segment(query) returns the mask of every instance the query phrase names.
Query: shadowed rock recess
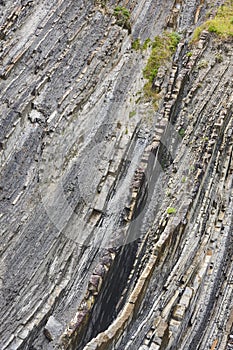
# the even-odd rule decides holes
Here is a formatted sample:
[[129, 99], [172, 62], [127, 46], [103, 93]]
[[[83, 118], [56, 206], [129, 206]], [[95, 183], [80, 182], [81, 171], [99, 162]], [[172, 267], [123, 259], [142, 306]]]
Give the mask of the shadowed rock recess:
[[[0, 179], [0, 350], [7, 350], [169, 350], [233, 350], [233, 260], [232, 256], [233, 204], [233, 120], [232, 116], [233, 94], [233, 35], [219, 35], [214, 26], [202, 25], [213, 18], [224, 8], [222, 0], [127, 0], [121, 1], [65, 0], [2, 0], [0, 4], [0, 96], [1, 100], [0, 145], [1, 168]], [[154, 72], [148, 97], [148, 82], [143, 73], [154, 46], [153, 38], [169, 34], [180, 38], [169, 58], [162, 59], [158, 71]], [[230, 11], [229, 29], [232, 34], [233, 16]], [[200, 27], [199, 34], [193, 39], [194, 30]], [[232, 1], [227, 1], [227, 6], [233, 6]]]

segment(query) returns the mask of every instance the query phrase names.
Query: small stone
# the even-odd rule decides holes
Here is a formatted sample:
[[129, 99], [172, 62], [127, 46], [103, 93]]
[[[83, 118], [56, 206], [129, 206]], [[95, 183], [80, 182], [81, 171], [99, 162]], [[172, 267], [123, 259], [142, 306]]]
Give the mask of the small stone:
[[99, 291], [101, 287], [102, 283], [102, 278], [100, 276], [96, 275], [92, 275], [90, 279], [90, 282], [88, 288], [91, 291]]
[[146, 337], [147, 339], [151, 339], [153, 336], [153, 331], [150, 330], [147, 334]]
[[154, 343], [153, 342], [150, 346], [149, 350], [159, 350], [160, 349], [160, 345], [158, 345]]
[[102, 264], [98, 264], [95, 268], [94, 270], [94, 274], [102, 277], [105, 275], [106, 271], [106, 270]]
[[149, 350], [148, 346], [144, 345], [140, 346], [139, 350]]
[[30, 114], [28, 118], [29, 118], [29, 119], [32, 123], [39, 122], [44, 122], [45, 120], [45, 119], [42, 113], [38, 112], [37, 110], [33, 109]]
[[174, 319], [178, 321], [181, 321], [183, 319], [185, 311], [185, 306], [181, 305], [177, 305], [175, 308], [173, 315]]
[[111, 262], [112, 262], [112, 258], [110, 254], [108, 254], [104, 255], [101, 259], [101, 262], [105, 265], [110, 266]]
[[162, 338], [163, 337], [166, 330], [168, 326], [167, 322], [166, 322], [163, 320], [162, 319], [157, 328], [157, 333], [158, 337]]
[[58, 321], [56, 320], [54, 316], [50, 316], [44, 329], [44, 335], [51, 341], [52, 341], [59, 338], [61, 334], [63, 328], [62, 324]]

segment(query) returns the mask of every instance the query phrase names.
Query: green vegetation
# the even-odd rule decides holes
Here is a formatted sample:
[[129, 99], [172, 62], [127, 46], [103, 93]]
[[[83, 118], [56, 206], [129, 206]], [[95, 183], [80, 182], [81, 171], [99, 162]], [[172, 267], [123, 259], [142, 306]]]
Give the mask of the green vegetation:
[[185, 183], [187, 179], [185, 178], [187, 177], [183, 177], [181, 181], [183, 183]]
[[174, 207], [170, 207], [168, 208], [167, 209], [167, 214], [175, 214], [176, 213], [176, 209]]
[[152, 84], [149, 80], [144, 86], [144, 96], [146, 100], [147, 101], [151, 101], [154, 108], [155, 109], [159, 108], [158, 107], [158, 102], [160, 98], [160, 96], [158, 92], [154, 89], [152, 88]]
[[135, 39], [132, 43], [132, 49], [136, 50], [136, 51], [140, 50], [141, 46], [139, 38]]
[[186, 55], [188, 57], [192, 57], [192, 52], [187, 52]]
[[165, 32], [163, 36], [157, 36], [155, 37], [153, 42], [152, 43], [152, 51], [145, 68], [143, 74], [144, 72], [144, 78], [148, 79], [151, 83], [152, 83], [157, 74], [159, 67], [167, 61], [175, 51], [176, 48], [179, 42], [180, 38], [179, 34], [175, 32], [171, 32], [173, 33], [166, 33]]
[[197, 41], [199, 39], [200, 35], [203, 30], [207, 30], [212, 33], [214, 33], [220, 37], [224, 39], [226, 39], [230, 37], [233, 37], [233, 0], [229, 0], [225, 2], [225, 5], [220, 6], [214, 19], [207, 20], [205, 23], [200, 26], [194, 31], [193, 40], [193, 41]]
[[114, 16], [115, 16], [117, 20], [117, 24], [125, 29], [126, 29], [130, 32], [131, 32], [130, 17], [130, 13], [128, 9], [124, 7], [120, 6], [116, 6], [114, 10]]
[[173, 53], [174, 53], [176, 49], [178, 44], [179, 44], [181, 38], [179, 34], [176, 32], [172, 32], [167, 35], [169, 39], [169, 48], [172, 54]]
[[150, 38], [147, 38], [142, 45], [140, 42], [140, 39], [138, 38], [136, 39], [132, 42], [132, 49], [137, 50], [135, 51], [139, 50], [143, 50], [142, 51], [147, 49], [148, 47], [152, 42]]
[[143, 50], [146, 50], [151, 43], [151, 39], [149, 38], [147, 38], [143, 44], [142, 47]]
[[130, 18], [130, 14], [128, 9], [126, 8], [121, 6], [117, 6], [116, 8], [115, 6], [114, 13], [116, 16], [120, 15], [124, 16], [125, 19], [129, 19]]
[[175, 32], [170, 33], [166, 32], [161, 36], [156, 36], [153, 42], [149, 41], [149, 40], [144, 42], [143, 47], [147, 47], [150, 42], [152, 47], [151, 53], [146, 66], [143, 72], [144, 78], [148, 80], [144, 87], [144, 95], [146, 99], [151, 100], [156, 109], [159, 97], [159, 93], [152, 89], [152, 84], [158, 72], [159, 67], [163, 65], [168, 61], [169, 61], [172, 55], [175, 51], [178, 44], [180, 40], [180, 35]]
[[197, 69], [207, 68], [209, 64], [208, 61], [203, 59], [204, 60], [202, 60], [199, 62], [197, 67], [199, 68]]
[[178, 133], [179, 133], [179, 135], [183, 138], [185, 134], [185, 129], [183, 128], [181, 128]]
[[136, 115], [136, 111], [134, 110], [135, 111], [131, 111], [129, 114], [129, 118], [131, 118], [135, 116]]
[[107, 4], [107, 0], [95, 0], [96, 5], [97, 4], [100, 4], [102, 7], [106, 8]]
[[218, 63], [224, 62], [223, 61], [223, 57], [220, 53], [216, 53], [215, 57], [215, 61]]

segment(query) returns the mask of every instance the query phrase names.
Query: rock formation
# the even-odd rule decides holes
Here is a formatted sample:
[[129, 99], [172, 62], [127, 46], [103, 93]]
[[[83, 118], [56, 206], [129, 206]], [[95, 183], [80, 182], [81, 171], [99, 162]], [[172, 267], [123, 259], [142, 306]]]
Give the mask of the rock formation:
[[[0, 77], [1, 113], [0, 142], [1, 171], [0, 182], [0, 299], [1, 303], [0, 350], [113, 350], [233, 350], [233, 280], [232, 245], [233, 213], [233, 140], [232, 95], [233, 57], [232, 38], [218, 36], [216, 32], [200, 27], [209, 17], [213, 19], [224, 0], [125, 0], [121, 1], [65, 0], [6, 0], [0, 2], [0, 36], [1, 54]], [[179, 33], [180, 41], [172, 57], [160, 67], [151, 87], [157, 94], [157, 109], [144, 95], [145, 80], [143, 72], [151, 52], [151, 47], [135, 49], [132, 44], [137, 38], [142, 44], [166, 31]], [[193, 41], [193, 33], [198, 26], [202, 29], [197, 39]]]

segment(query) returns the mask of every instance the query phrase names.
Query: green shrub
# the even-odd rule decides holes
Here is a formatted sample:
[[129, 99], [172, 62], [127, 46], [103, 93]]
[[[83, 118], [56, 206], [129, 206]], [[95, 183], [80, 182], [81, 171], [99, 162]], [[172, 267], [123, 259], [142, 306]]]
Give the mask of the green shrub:
[[175, 33], [166, 33], [162, 36], [157, 36], [155, 37], [153, 42], [152, 43], [152, 51], [145, 68], [143, 74], [144, 72], [144, 78], [148, 79], [152, 83], [157, 74], [159, 67], [167, 61], [171, 56], [174, 52], [179, 42], [180, 38], [179, 34]]
[[212, 23], [210, 23], [210, 25], [208, 27], [208, 31], [214, 33], [218, 33], [218, 30], [216, 26]]
[[167, 208], [167, 214], [175, 214], [176, 213], [176, 209], [172, 207], [168, 207], [170, 208]]
[[136, 51], [140, 50], [141, 46], [140, 41], [140, 39], [139, 38], [135, 39], [132, 43], [132, 49], [136, 50]]
[[233, 37], [233, 1], [231, 0], [227, 0], [229, 1], [226, 1], [225, 5], [220, 6], [215, 17], [215, 18], [208, 20], [203, 24], [201, 26], [197, 27], [194, 33], [192, 41], [196, 41], [199, 39], [200, 35], [203, 30], [207, 30], [212, 33], [214, 33], [222, 38], [226, 38]]
[[179, 133], [179, 135], [183, 138], [185, 134], [185, 129], [183, 128], [181, 128], [178, 133]]
[[177, 32], [171, 32], [173, 33], [169, 33], [168, 36], [170, 40], [169, 47], [169, 49], [173, 52], [175, 52], [176, 49], [178, 44], [179, 44], [181, 37]]
[[161, 36], [156, 36], [152, 42], [148, 39], [143, 45], [143, 47], [151, 43], [152, 48], [150, 56], [147, 62], [146, 66], [143, 71], [144, 78], [148, 80], [144, 87], [144, 95], [147, 99], [152, 101], [154, 107], [157, 107], [159, 96], [158, 92], [154, 91], [152, 88], [152, 84], [157, 74], [160, 67], [170, 60], [172, 55], [175, 51], [180, 39], [179, 33], [174, 32], [170, 33], [166, 32]]
[[151, 39], [149, 38], [147, 38], [144, 42], [142, 46], [142, 49], [145, 50], [146, 50], [151, 43]]
[[127, 30], [131, 31], [130, 18], [130, 13], [128, 9], [124, 7], [120, 6], [116, 6], [114, 10], [114, 16], [115, 16], [117, 20], [117, 24]]
[[125, 18], [129, 19], [130, 18], [130, 14], [128, 9], [124, 7], [120, 6], [116, 6], [118, 7], [115, 7], [114, 12], [114, 14], [119, 15], [117, 14], [122, 14]]

